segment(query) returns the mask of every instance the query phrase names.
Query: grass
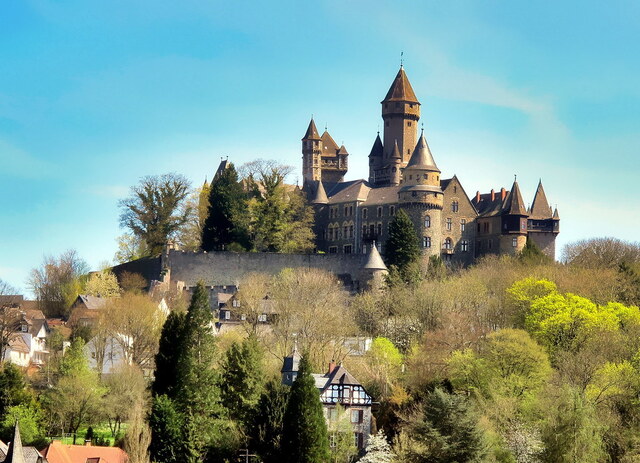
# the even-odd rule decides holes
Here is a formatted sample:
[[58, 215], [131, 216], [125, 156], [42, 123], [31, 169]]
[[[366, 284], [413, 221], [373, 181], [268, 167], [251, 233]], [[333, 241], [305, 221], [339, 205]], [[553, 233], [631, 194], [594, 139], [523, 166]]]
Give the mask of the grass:
[[[126, 423], [122, 424], [119, 434], [114, 438], [108, 425], [108, 423], [100, 423], [102, 424], [93, 425], [93, 445], [100, 444], [100, 440], [105, 443], [101, 445], [109, 446], [113, 446], [115, 442], [123, 437], [127, 427]], [[77, 434], [76, 445], [83, 445], [88, 426], [80, 427]], [[51, 439], [58, 440], [64, 444], [71, 445], [73, 444], [73, 435], [67, 435], [63, 436], [52, 436]]]

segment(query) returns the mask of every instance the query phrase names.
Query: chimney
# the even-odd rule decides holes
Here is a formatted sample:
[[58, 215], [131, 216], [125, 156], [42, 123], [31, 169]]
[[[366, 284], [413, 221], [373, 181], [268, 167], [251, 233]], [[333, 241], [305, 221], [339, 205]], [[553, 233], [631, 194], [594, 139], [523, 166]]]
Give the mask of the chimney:
[[494, 189], [491, 189], [491, 201], [494, 201], [495, 199], [495, 193]]
[[331, 373], [335, 370], [336, 366], [336, 364], [334, 360], [332, 359], [329, 363], [327, 375], [331, 375]]
[[506, 191], [504, 187], [502, 187], [500, 192], [501, 196], [501, 200], [505, 201], [504, 200], [506, 197]]
[[480, 193], [478, 190], [476, 193], [476, 202], [479, 203], [481, 198]]

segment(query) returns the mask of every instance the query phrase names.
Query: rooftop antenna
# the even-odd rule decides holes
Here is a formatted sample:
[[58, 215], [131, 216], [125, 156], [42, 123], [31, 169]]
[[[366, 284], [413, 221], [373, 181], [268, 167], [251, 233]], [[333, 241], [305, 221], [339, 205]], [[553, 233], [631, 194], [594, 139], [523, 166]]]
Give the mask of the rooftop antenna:
[[401, 51], [401, 58], [400, 60], [401, 68], [403, 68], [403, 51]]

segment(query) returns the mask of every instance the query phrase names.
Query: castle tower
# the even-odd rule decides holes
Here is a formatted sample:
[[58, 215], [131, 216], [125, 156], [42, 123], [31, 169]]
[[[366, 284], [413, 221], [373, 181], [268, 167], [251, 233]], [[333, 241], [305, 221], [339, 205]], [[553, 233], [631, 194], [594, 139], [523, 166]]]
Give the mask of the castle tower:
[[398, 194], [399, 204], [411, 217], [419, 237], [423, 243], [424, 253], [428, 255], [440, 255], [442, 237], [441, 218], [443, 206], [443, 194], [440, 184], [440, 171], [435, 163], [424, 135], [422, 134], [404, 171], [400, 189]]
[[321, 157], [322, 151], [321, 142], [321, 138], [318, 133], [313, 117], [310, 122], [307, 130], [302, 140], [303, 168], [303, 175], [304, 183], [322, 180], [321, 179]]
[[382, 117], [384, 121], [384, 158], [386, 162], [393, 153], [394, 142], [397, 140], [402, 160], [402, 165], [406, 164], [411, 156], [411, 150], [416, 146], [417, 138], [417, 123], [420, 117], [420, 105], [402, 66], [401, 66], [386, 96], [382, 102]]
[[504, 206], [501, 212], [501, 226], [502, 234], [500, 238], [500, 253], [515, 254], [522, 251], [526, 243], [528, 224], [528, 218], [529, 214], [525, 206], [519, 187], [518, 183], [515, 179], [512, 187], [505, 201]]
[[364, 287], [369, 290], [379, 290], [383, 288], [385, 283], [385, 278], [388, 273], [388, 269], [378, 251], [375, 241], [372, 242], [367, 261], [363, 268], [362, 276], [364, 283]]
[[384, 151], [382, 142], [379, 131], [375, 140], [369, 155], [369, 183], [376, 184], [376, 171], [379, 171], [383, 166], [383, 159]]
[[394, 142], [394, 147], [390, 158], [388, 167], [389, 173], [389, 181], [390, 185], [396, 186], [400, 184], [402, 175], [402, 156], [398, 144], [397, 139]]
[[540, 250], [550, 257], [555, 259], [555, 242], [556, 236], [559, 232], [559, 215], [557, 209], [553, 211], [548, 202], [541, 180], [540, 179], [529, 213], [527, 228], [528, 238], [532, 240]]

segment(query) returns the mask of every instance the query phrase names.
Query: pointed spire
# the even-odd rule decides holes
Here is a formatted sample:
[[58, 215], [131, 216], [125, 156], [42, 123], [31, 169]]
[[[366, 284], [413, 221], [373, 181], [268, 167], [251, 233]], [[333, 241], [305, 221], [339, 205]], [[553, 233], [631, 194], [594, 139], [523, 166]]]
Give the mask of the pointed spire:
[[553, 213], [553, 214], [552, 218], [558, 220], [560, 219], [557, 207], [556, 207]]
[[407, 168], [411, 168], [411, 167], [433, 171], [440, 172], [440, 171], [435, 163], [434, 159], [426, 140], [423, 133], [422, 134], [406, 167]]
[[318, 184], [315, 196], [312, 202], [312, 204], [327, 204], [328, 202], [328, 198], [325, 190], [323, 186], [322, 181], [318, 181]]
[[367, 261], [364, 267], [365, 269], [374, 270], [388, 270], [376, 246], [374, 241], [371, 246], [371, 249], [368, 255]]
[[336, 154], [339, 149], [338, 145], [326, 129], [320, 138], [322, 142], [322, 147], [323, 153], [328, 154]]
[[397, 140], [397, 138], [394, 143], [394, 148], [390, 157], [391, 159], [395, 159], [400, 160], [402, 159], [398, 145]]
[[374, 157], [383, 156], [383, 145], [380, 136], [379, 131], [375, 140], [369, 155], [369, 157]]
[[25, 463], [24, 454], [19, 429], [19, 425], [16, 419], [14, 430], [14, 435], [13, 439], [9, 445], [6, 458], [3, 463]]
[[545, 219], [549, 218], [550, 207], [543, 188], [541, 180], [540, 180], [534, 197], [532, 205], [530, 210], [532, 218], [541, 219]]
[[396, 101], [401, 101], [420, 104], [419, 103], [416, 96], [408, 79], [403, 67], [401, 66], [383, 102]]
[[517, 180], [515, 180], [512, 187], [510, 192], [506, 199], [503, 209], [504, 214], [518, 215], [527, 216], [527, 213]]
[[302, 140], [320, 140], [320, 137], [317, 130], [313, 117], [312, 117], [307, 130]]
[[337, 153], [338, 154], [343, 155], [347, 155], [349, 154], [346, 149], [346, 147], [342, 144], [339, 149]]

